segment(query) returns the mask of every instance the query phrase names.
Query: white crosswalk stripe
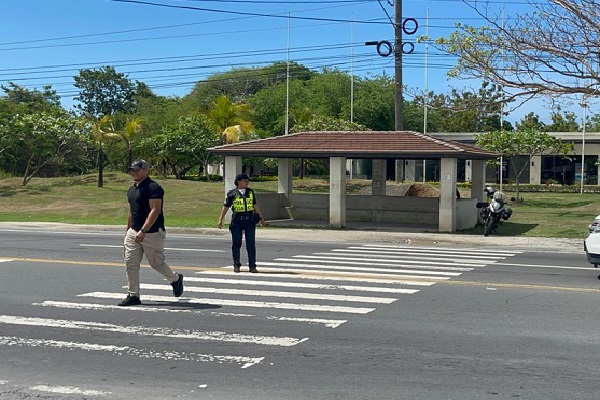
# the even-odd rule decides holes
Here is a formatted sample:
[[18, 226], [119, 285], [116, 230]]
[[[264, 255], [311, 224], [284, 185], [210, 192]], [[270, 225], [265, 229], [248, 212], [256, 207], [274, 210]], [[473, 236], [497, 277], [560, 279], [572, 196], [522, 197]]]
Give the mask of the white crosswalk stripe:
[[[144, 295], [144, 299], [149, 301], [164, 302], [172, 302], [196, 304], [207, 304], [225, 306], [260, 308], [268, 308], [307, 311], [357, 314], [366, 314], [375, 310], [375, 308], [338, 306], [330, 305], [293, 303], [266, 302], [239, 300], [234, 300], [211, 298], [196, 298], [186, 297], [174, 298], [170, 296], [166, 296]], [[123, 293], [92, 292], [78, 295], [81, 297], [89, 297], [115, 299], [123, 299]]]
[[7, 315], [0, 315], [0, 324], [38, 326], [96, 331], [105, 331], [139, 335], [142, 336], [153, 336], [186, 339], [261, 344], [271, 346], [293, 346], [309, 339], [307, 338], [273, 337], [256, 335], [228, 334], [224, 332], [212, 331], [196, 331], [182, 330], [170, 328], [141, 326], [127, 326], [108, 323], [83, 321], [26, 317]]
[[[363, 246], [355, 245], [307, 254], [290, 256], [258, 262], [259, 274], [233, 274], [231, 266], [207, 269], [186, 275], [184, 297], [173, 298], [170, 284], [141, 283], [143, 305], [138, 307], [121, 307], [101, 301], [122, 300], [125, 294], [101, 291], [77, 294], [78, 301], [59, 301], [49, 300], [32, 303], [36, 307], [60, 309], [62, 314], [83, 310], [97, 316], [116, 312], [135, 317], [136, 313], [161, 313], [166, 316], [188, 315], [194, 318], [257, 319], [268, 333], [272, 323], [281, 327], [292, 323], [293, 337], [274, 335], [253, 335], [236, 332], [207, 331], [171, 328], [141, 324], [122, 324], [63, 318], [59, 319], [12, 315], [0, 315], [0, 325], [44, 327], [50, 329], [108, 332], [115, 335], [132, 335], [170, 338], [175, 344], [177, 340], [216, 342], [231, 342], [246, 346], [250, 345], [280, 347], [296, 346], [309, 340], [302, 332], [305, 325], [335, 329], [347, 322], [353, 315], [367, 315], [382, 307], [397, 303], [403, 296], [413, 295], [440, 282], [445, 282], [477, 269], [502, 261], [520, 252], [497, 251], [484, 253], [477, 249], [459, 249], [368, 244]], [[0, 345], [95, 351], [144, 358], [161, 358], [176, 361], [213, 362], [234, 364], [247, 369], [264, 361], [264, 357], [256, 354], [234, 355], [218, 355], [172, 350], [165, 352], [131, 347], [31, 337], [24, 338], [0, 335]], [[207, 307], [221, 307], [218, 312]], [[274, 332], [281, 332], [281, 328], [273, 328]], [[165, 291], [165, 295], [152, 294]]]
[[208, 354], [188, 353], [171, 350], [164, 352], [155, 350], [141, 349], [128, 346], [103, 345], [99, 344], [65, 341], [42, 339], [21, 338], [17, 337], [0, 336], [0, 345], [54, 348], [65, 349], [78, 349], [88, 351], [92, 351], [109, 352], [118, 355], [125, 354], [142, 358], [156, 358], [165, 360], [188, 361], [197, 361], [210, 362], [217, 359], [219, 362], [234, 363], [239, 364], [243, 369], [259, 363], [265, 358], [263, 357], [223, 356]]

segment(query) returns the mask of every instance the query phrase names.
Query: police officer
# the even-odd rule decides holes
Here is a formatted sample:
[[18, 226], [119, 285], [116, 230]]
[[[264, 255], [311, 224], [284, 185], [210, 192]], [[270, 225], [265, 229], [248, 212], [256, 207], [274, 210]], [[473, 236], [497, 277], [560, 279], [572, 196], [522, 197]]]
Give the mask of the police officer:
[[224, 216], [231, 207], [232, 213], [231, 223], [229, 227], [232, 237], [232, 252], [234, 268], [234, 272], [240, 272], [241, 265], [240, 258], [240, 251], [242, 244], [242, 235], [245, 235], [247, 253], [248, 253], [249, 270], [252, 274], [258, 272], [256, 266], [256, 255], [255, 236], [256, 224], [259, 223], [264, 227], [264, 220], [257, 203], [254, 191], [248, 187], [249, 183], [249, 176], [243, 173], [236, 176], [234, 183], [236, 187], [227, 193], [221, 213], [218, 220], [218, 228], [221, 229]]

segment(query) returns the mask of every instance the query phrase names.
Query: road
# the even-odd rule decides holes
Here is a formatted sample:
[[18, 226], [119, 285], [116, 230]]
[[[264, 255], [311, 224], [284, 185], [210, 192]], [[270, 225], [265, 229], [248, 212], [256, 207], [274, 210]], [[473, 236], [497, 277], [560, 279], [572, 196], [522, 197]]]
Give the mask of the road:
[[259, 274], [232, 273], [229, 252], [230, 241], [226, 235], [169, 233], [166, 254], [172, 267], [185, 275], [186, 291], [180, 300], [173, 298], [168, 284], [150, 268], [142, 268], [142, 306], [125, 308], [115, 306], [125, 295], [121, 231], [82, 229], [75, 231], [23, 228], [9, 229], [5, 226], [0, 231], [0, 399], [92, 399], [386, 399], [597, 399], [600, 365], [597, 303], [600, 299], [598, 271], [586, 263], [583, 250], [558, 246], [549, 250], [512, 246], [458, 245], [379, 241], [374, 232], [371, 240], [327, 241], [298, 235], [292, 230], [281, 230], [276, 237], [259, 239]]

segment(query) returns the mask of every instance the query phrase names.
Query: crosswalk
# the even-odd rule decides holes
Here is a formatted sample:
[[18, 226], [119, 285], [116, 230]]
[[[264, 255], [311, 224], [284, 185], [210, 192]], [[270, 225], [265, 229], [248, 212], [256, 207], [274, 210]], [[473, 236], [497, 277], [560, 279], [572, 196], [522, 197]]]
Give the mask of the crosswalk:
[[[209, 352], [193, 352], [175, 348], [167, 352], [149, 348], [93, 343], [94, 335], [88, 335], [89, 341], [73, 341], [39, 337], [0, 336], [0, 346], [40, 347], [110, 353], [121, 356], [164, 359], [173, 362], [180, 361], [228, 363], [246, 369], [265, 361], [260, 348], [294, 347], [310, 341], [310, 329], [339, 329], [354, 316], [373, 314], [379, 307], [390, 307], [406, 296], [414, 295], [439, 283], [458, 278], [463, 274], [515, 256], [519, 251], [483, 252], [477, 249], [458, 249], [434, 247], [418, 247], [377, 244], [364, 244], [258, 262], [260, 274], [232, 273], [232, 266], [208, 268], [186, 275], [184, 296], [173, 299], [170, 284], [145, 283], [141, 284], [143, 307], [119, 307], [114, 304], [123, 298], [123, 292], [98, 291], [74, 294], [72, 299], [49, 299], [31, 304], [43, 315], [46, 308], [62, 310], [63, 319], [38, 316], [0, 315], [0, 326], [32, 326], [71, 332], [101, 332], [124, 336], [169, 338], [172, 344], [178, 341], [200, 343], [235, 343], [240, 354], [213, 354]], [[132, 323], [135, 317], [155, 313], [165, 316], [185, 315], [190, 318], [221, 318], [238, 327], [234, 332], [186, 329]], [[275, 333], [261, 335], [244, 332], [244, 319], [256, 320], [264, 330]], [[68, 318], [69, 313], [84, 310], [96, 322]], [[106, 313], [112, 315], [112, 322], [123, 316], [127, 323], [101, 322]], [[212, 326], [205, 322], [196, 326]], [[288, 336], [280, 334], [284, 332], [294, 332]]]

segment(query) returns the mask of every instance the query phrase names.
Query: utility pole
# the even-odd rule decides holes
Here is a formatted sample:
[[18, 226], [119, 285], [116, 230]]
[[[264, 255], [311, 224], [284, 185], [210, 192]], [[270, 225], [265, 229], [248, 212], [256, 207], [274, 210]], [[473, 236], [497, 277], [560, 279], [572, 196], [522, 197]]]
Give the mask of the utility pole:
[[395, 130], [400, 131], [404, 130], [403, 117], [403, 96], [402, 63], [403, 46], [402, 45], [402, 33], [403, 29], [402, 20], [402, 0], [395, 0], [395, 22], [394, 26], [395, 30], [395, 43], [394, 47], [395, 69]]

